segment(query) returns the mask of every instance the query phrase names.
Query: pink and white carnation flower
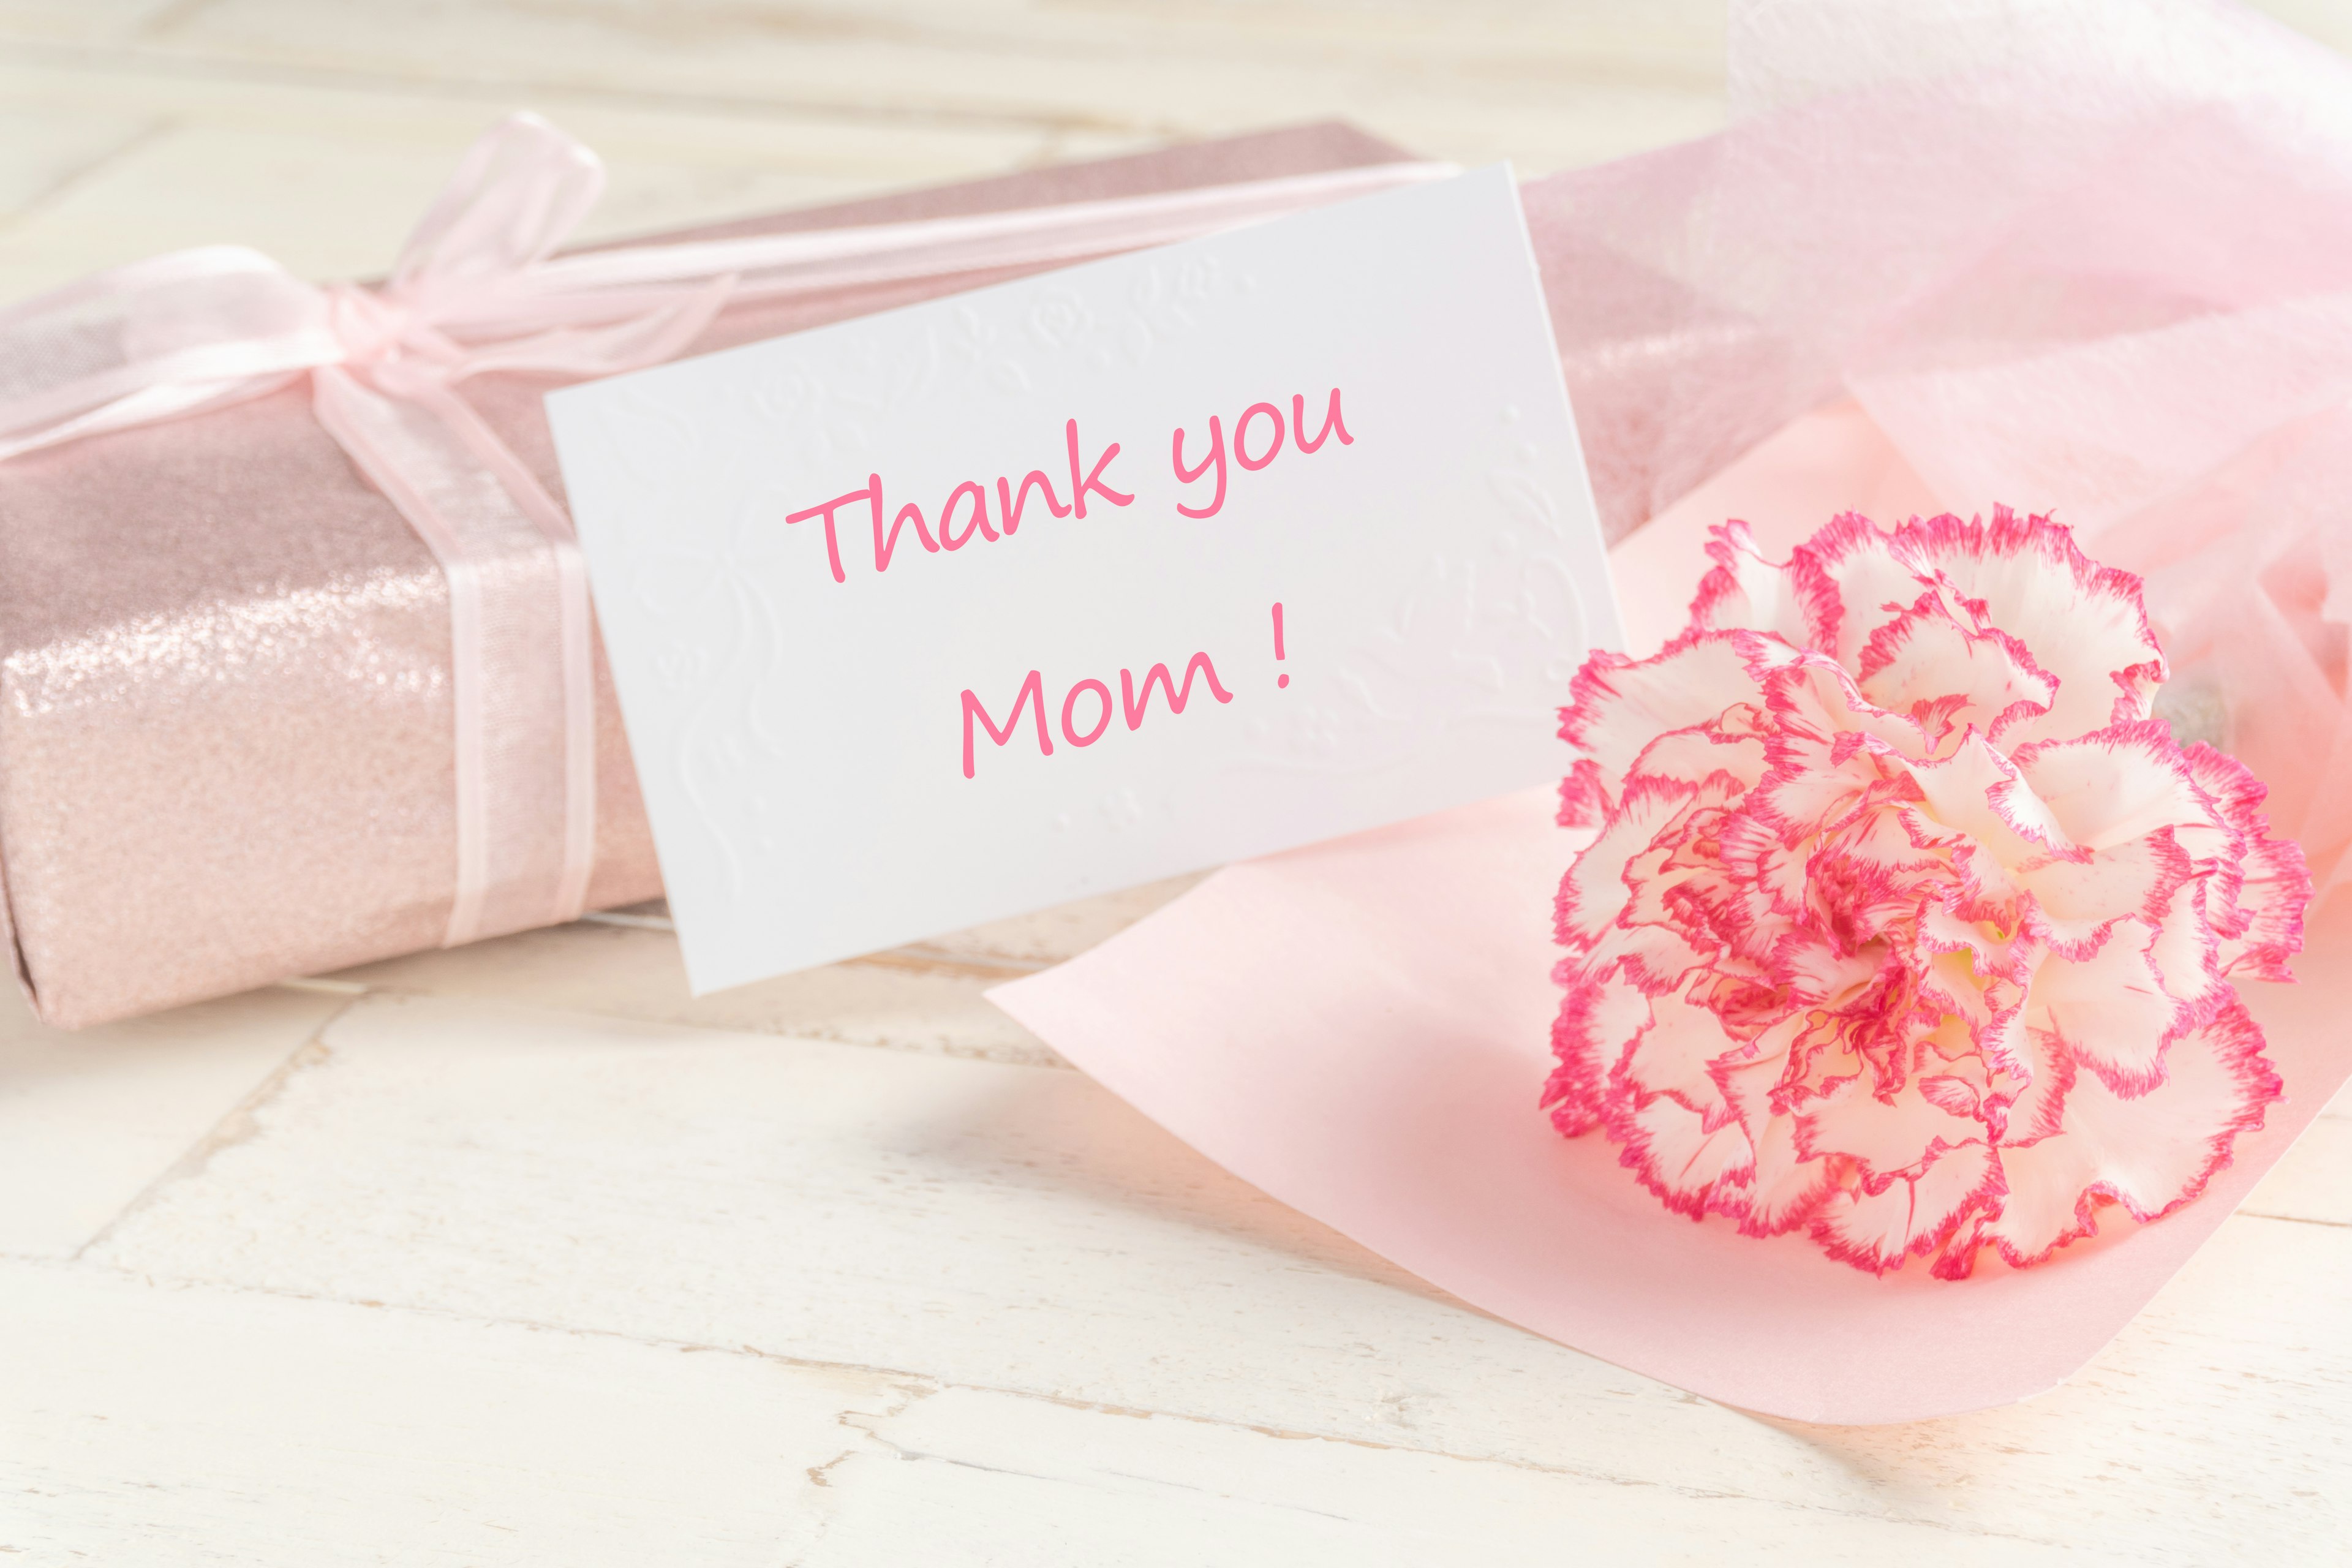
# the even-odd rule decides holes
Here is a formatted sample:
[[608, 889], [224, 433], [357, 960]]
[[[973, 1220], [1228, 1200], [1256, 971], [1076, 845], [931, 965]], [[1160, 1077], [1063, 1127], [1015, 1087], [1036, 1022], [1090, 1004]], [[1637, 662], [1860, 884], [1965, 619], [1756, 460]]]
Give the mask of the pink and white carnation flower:
[[1642, 1183], [1680, 1214], [1725, 1216], [1753, 1237], [1802, 1230], [1832, 1257], [1879, 1274], [1929, 1255], [1937, 1277], [1966, 1277], [1984, 1247], [2023, 1267], [2094, 1231], [2108, 1205], [2145, 1222], [2193, 1200], [2283, 1089], [2233, 980], [2287, 980], [2311, 887], [2297, 847], [2267, 837], [2263, 786], [2237, 762], [2202, 743], [2181, 747], [2150, 707], [2167, 671], [2133, 576], [2086, 561], [2064, 527], [2001, 510], [1987, 524], [1945, 516], [1885, 531], [1855, 514], [1837, 519], [1780, 564], [1762, 560], [1743, 523], [1717, 529], [1689, 627], [1654, 658], [1595, 654], [1578, 677], [1561, 734], [1583, 754], [1563, 788], [1562, 822], [1600, 831], [1564, 877], [1556, 909], [1563, 1000], [1545, 1102], [1562, 1133], [1606, 1132]]

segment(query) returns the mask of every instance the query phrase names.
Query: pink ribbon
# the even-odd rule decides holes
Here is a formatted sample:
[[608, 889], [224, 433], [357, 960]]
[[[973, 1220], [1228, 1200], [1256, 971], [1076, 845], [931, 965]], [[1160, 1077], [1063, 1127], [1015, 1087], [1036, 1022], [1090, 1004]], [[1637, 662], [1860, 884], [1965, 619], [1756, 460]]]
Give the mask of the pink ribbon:
[[1194, 236], [1454, 171], [1446, 164], [1400, 163], [1181, 191], [940, 219], [556, 254], [601, 195], [604, 171], [593, 152], [534, 115], [516, 114], [478, 140], [418, 225], [384, 284], [311, 286], [249, 248], [222, 246], [186, 250], [100, 272], [0, 313], [0, 459], [88, 436], [184, 416], [272, 392], [307, 374], [318, 421], [425, 541], [447, 580], [451, 610], [457, 868], [446, 945], [578, 918], [593, 863], [595, 803], [593, 653], [587, 579], [568, 514], [457, 391], [467, 378], [497, 371], [593, 378], [656, 363], [684, 352], [729, 300], [1093, 257]]

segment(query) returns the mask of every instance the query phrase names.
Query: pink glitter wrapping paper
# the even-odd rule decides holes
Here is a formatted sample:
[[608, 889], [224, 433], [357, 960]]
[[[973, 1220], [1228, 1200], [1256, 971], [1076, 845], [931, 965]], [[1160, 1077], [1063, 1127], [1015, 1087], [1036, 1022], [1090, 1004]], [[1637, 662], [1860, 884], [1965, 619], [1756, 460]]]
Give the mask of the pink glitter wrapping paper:
[[[447, 584], [422, 541], [317, 424], [301, 382], [273, 395], [222, 410], [73, 443], [0, 464], [0, 858], [19, 974], [43, 1019], [84, 1026], [433, 946], [441, 942], [457, 879]], [[1397, 150], [1342, 125], [1318, 125], [793, 213], [664, 237], [706, 237], [893, 222], [1215, 184], [1395, 161]], [[598, 650], [596, 856], [587, 907], [607, 908], [658, 896], [660, 879], [613, 691]], [[1003, 268], [845, 289], [730, 309], [691, 352], [707, 352], [981, 285], [1036, 268]], [[553, 492], [562, 490], [540, 400], [553, 380], [493, 374], [466, 384], [465, 396]]]

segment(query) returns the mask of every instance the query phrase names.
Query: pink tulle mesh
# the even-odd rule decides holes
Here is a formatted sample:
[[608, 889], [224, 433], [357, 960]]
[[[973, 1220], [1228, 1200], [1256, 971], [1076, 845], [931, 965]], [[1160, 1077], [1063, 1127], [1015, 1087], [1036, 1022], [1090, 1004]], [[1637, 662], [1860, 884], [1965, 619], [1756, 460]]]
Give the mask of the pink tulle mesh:
[[2347, 710], [2347, 619], [2352, 610], [2352, 72], [2339, 58], [2259, 16], [2206, 0], [2045, 0], [2003, 6], [1746, 0], [1732, 6], [1732, 130], [1696, 144], [1532, 183], [1528, 202], [1602, 508], [1615, 531], [1632, 529], [1798, 415], [1839, 396], [1854, 395], [1948, 508], [1966, 516], [2004, 500], [2067, 522], [2101, 559], [2140, 574], [2173, 672], [2166, 716], [2242, 757], [2271, 784], [2271, 818], [2303, 846], [2324, 885], [2352, 873], [2352, 712]]

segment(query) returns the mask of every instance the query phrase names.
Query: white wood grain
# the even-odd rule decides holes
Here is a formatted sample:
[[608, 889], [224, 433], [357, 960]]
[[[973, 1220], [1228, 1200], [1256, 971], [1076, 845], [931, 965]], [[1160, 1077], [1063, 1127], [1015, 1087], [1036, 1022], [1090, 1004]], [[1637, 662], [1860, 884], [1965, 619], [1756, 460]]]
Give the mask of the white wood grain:
[[77, 181], [99, 170], [155, 128], [153, 121], [135, 113], [94, 111], [67, 108], [35, 110], [12, 104], [0, 108], [0, 232], [69, 190]]
[[347, 1564], [771, 1565], [792, 1559], [811, 1536], [806, 1471], [841, 1450], [844, 1417], [885, 1412], [895, 1401], [887, 1378], [544, 1329], [142, 1282], [97, 1269], [0, 1263], [0, 1326], [11, 1363], [0, 1408], [0, 1560], [42, 1565], [265, 1564], [316, 1568]]
[[71, 5], [59, 5], [51, 0], [0, 0], [0, 36], [14, 39], [83, 45], [123, 43], [180, 8], [184, 0], [82, 0]]
[[[686, 103], [644, 105], [560, 91], [423, 91], [238, 70], [203, 61], [121, 61], [8, 45], [0, 21], [0, 216], [14, 192], [28, 210], [0, 227], [0, 301], [59, 284], [93, 269], [179, 247], [231, 240], [262, 248], [301, 276], [326, 279], [381, 274], [468, 142], [508, 110], [535, 107], [600, 151], [612, 178], [605, 198], [580, 233], [583, 240], [743, 216], [749, 212], [1005, 171], [1056, 157], [1069, 138], [1031, 126], [934, 128], [782, 108], [750, 118]], [[1078, 153], [1120, 151], [1136, 137], [1089, 137]]]
[[63, 1258], [81, 1248], [146, 1187], [180, 1162], [201, 1159], [208, 1135], [297, 1053], [344, 999], [276, 988], [70, 1035], [36, 1023], [13, 984], [0, 993], [0, 1254]]
[[1665, 1510], [1661, 1491], [1598, 1477], [1045, 1400], [861, 1369], [796, 1364], [741, 1350], [635, 1342], [606, 1335], [137, 1279], [100, 1268], [0, 1263], [0, 1325], [16, 1356], [0, 1426], [0, 1552], [37, 1563], [178, 1564], [1242, 1564], [1714, 1563], [1734, 1542], [1742, 1562], [1824, 1563], [2126, 1560], [2121, 1551], [2076, 1553], [1980, 1531], [1939, 1529], [1692, 1490]]
[[697, 998], [690, 997], [677, 945], [664, 912], [622, 914], [446, 951], [430, 952], [342, 972], [337, 981], [395, 993], [500, 999], [560, 1009], [1050, 1066], [1066, 1065], [1049, 1047], [982, 998], [987, 988], [1080, 952], [1196, 884], [1198, 876], [1184, 876], [943, 935], [925, 942]]
[[412, 0], [383, 0], [356, 14], [298, 0], [216, 0], [142, 35], [142, 55], [260, 61], [299, 68], [410, 80], [456, 73], [530, 91], [544, 88], [713, 100], [751, 108], [792, 104], [883, 118], [1188, 135], [1342, 113], [1441, 155], [1482, 159], [1512, 154], [1535, 168], [1594, 160], [1703, 132], [1719, 120], [1721, 9], [1710, 0], [1664, 0], [1646, 5], [1387, 7], [976, 5], [934, 0], [893, 4], [684, 3], [655, 7], [581, 0], [560, 6], [490, 0], [457, 9]]
[[971, 959], [943, 951], [895, 953], [819, 968], [694, 999], [689, 994], [676, 938], [667, 931], [585, 921], [451, 950], [422, 953], [343, 972], [335, 978], [389, 993], [498, 999], [554, 1008], [1040, 1065], [1057, 1064], [1060, 1058], [1023, 1026], [982, 999], [985, 989], [1043, 966], [1017, 960]]
[[[1927, 1527], [2084, 1542], [2120, 1539], [2158, 1561], [2197, 1561], [2243, 1537], [2305, 1549], [2330, 1538], [2351, 1469], [2338, 1422], [2294, 1426], [2282, 1413], [2341, 1411], [2352, 1362], [2337, 1317], [2352, 1279], [2352, 1232], [2327, 1226], [2238, 1219], [2089, 1373], [2036, 1405], [1886, 1432], [1845, 1434], [1754, 1421], [1473, 1313], [1214, 1169], [1076, 1073], [439, 1000], [368, 998], [328, 1028], [322, 1052], [249, 1117], [250, 1134], [152, 1194], [88, 1256], [141, 1274], [521, 1321], [899, 1372], [951, 1384], [1589, 1476], [1676, 1497], [1723, 1494]], [[2194, 1496], [2203, 1517], [2150, 1519], [2153, 1499]]]
[[872, 1425], [867, 1440], [825, 1467], [829, 1510], [804, 1568], [856, 1563], [1163, 1565], [1182, 1568], [1202, 1563], [1480, 1564], [1482, 1568], [1551, 1568], [1557, 1564], [1775, 1563], [1803, 1563], [2130, 1562], [2135, 1554], [2118, 1547], [2084, 1550], [1979, 1532], [1852, 1517], [1723, 1493], [1680, 1492], [1525, 1466], [1475, 1463], [1441, 1455], [1258, 1431], [1161, 1415], [1118, 1414], [946, 1387]]

